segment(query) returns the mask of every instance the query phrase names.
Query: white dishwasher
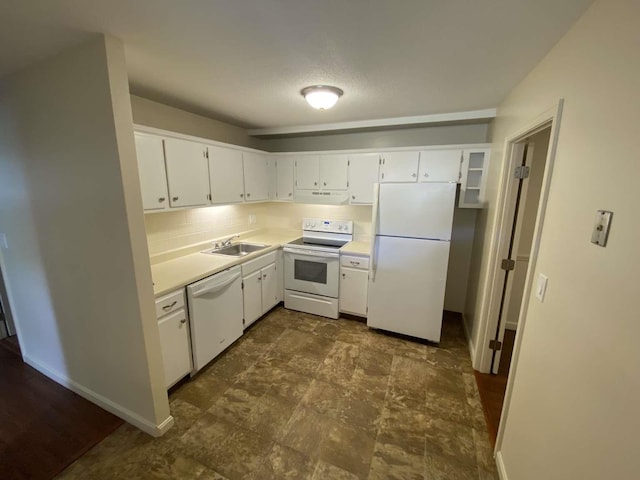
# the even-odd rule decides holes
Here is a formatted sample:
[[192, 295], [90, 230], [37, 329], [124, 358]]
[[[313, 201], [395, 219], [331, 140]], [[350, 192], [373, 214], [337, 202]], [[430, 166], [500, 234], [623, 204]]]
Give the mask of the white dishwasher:
[[236, 266], [187, 286], [188, 303], [190, 316], [194, 368], [193, 374], [203, 367], [241, 336], [243, 332], [243, 302], [241, 268]]

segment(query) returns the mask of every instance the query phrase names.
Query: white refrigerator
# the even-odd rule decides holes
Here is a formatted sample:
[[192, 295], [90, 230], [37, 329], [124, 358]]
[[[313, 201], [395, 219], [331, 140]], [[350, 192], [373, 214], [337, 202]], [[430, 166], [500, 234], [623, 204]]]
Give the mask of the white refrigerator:
[[440, 342], [445, 290], [456, 189], [456, 183], [384, 183], [376, 185], [373, 212], [373, 239], [370, 265], [367, 322], [368, 326], [436, 342]]

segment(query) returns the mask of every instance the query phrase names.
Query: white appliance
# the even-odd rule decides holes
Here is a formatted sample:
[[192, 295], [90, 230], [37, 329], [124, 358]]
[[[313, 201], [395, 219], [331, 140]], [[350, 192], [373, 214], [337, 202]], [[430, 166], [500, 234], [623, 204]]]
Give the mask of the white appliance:
[[236, 266], [187, 286], [188, 302], [191, 328], [194, 368], [192, 374], [201, 369], [243, 334], [243, 305], [241, 267]]
[[445, 289], [456, 189], [456, 183], [385, 183], [376, 185], [373, 213], [373, 230], [375, 234], [372, 246], [369, 280], [367, 326], [412, 336], [435, 342], [440, 342]]
[[285, 304], [285, 308], [301, 311], [336, 319], [338, 318], [339, 270], [339, 249], [353, 239], [353, 221], [346, 221], [307, 218], [303, 220], [303, 237], [284, 245]]

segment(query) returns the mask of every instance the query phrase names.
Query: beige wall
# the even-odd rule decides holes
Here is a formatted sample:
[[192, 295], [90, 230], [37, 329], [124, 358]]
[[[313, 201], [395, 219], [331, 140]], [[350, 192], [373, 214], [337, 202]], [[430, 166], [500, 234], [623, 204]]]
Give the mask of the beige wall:
[[237, 145], [255, 148], [260, 148], [261, 141], [249, 136], [244, 128], [195, 114], [131, 94], [131, 104], [134, 123], [152, 127]]
[[149, 264], [144, 232], [123, 44], [113, 38], [100, 36], [2, 80], [0, 98], [0, 222], [8, 247], [2, 250], [2, 268], [25, 361], [52, 378], [147, 431], [155, 433], [162, 422], [171, 422], [164, 383]]
[[[637, 302], [640, 271], [640, 224], [634, 198], [640, 173], [637, 151], [640, 72], [640, 54], [637, 22], [640, 17], [640, 3], [634, 0], [598, 0], [545, 58], [500, 106], [492, 137], [494, 148], [490, 182], [494, 200], [503, 160], [503, 141], [563, 97], [565, 101], [536, 272], [548, 275], [549, 283], [544, 304], [532, 298], [519, 332], [520, 354], [513, 375], [513, 388], [500, 449], [506, 475], [510, 480], [636, 478], [640, 467], [636, 444], [640, 423], [636, 408], [640, 402], [640, 351], [637, 346], [640, 333]], [[611, 234], [606, 249], [589, 243], [595, 214], [599, 208], [614, 211]], [[479, 219], [476, 257], [486, 258], [495, 223], [493, 211]], [[479, 288], [473, 290], [481, 294], [487, 267], [480, 262]]]
[[440, 145], [483, 143], [488, 142], [488, 123], [478, 124], [430, 126], [426, 127], [402, 128], [379, 131], [371, 131], [310, 135], [262, 139], [259, 148], [272, 152], [281, 152], [372, 148], [387, 148], [409, 146]]

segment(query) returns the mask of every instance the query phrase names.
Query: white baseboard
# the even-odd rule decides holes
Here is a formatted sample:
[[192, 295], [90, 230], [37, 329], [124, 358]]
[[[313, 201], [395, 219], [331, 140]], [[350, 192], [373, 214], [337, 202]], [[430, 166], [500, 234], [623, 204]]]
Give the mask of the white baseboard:
[[476, 349], [471, 337], [471, 333], [469, 332], [467, 324], [466, 319], [463, 312], [463, 314], [461, 314], [463, 323], [463, 327], [466, 339], [467, 339], [467, 343], [471, 358], [473, 368], [475, 368]]
[[65, 387], [93, 403], [108, 411], [152, 436], [159, 437], [163, 435], [174, 423], [174, 418], [170, 415], [163, 421], [157, 425], [151, 422], [132, 411], [121, 405], [62, 375], [44, 366], [27, 355], [22, 356], [26, 363], [57, 383]]
[[503, 460], [501, 451], [498, 451], [495, 456], [497, 469], [500, 480], [508, 480], [507, 474], [506, 471]]

